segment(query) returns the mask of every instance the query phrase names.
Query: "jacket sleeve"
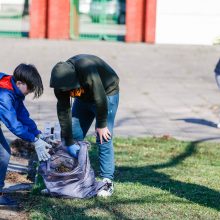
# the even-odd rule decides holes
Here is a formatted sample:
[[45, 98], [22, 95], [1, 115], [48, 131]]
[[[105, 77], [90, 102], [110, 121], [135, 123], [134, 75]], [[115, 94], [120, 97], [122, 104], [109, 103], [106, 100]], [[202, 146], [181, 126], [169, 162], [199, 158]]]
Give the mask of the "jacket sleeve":
[[107, 126], [107, 118], [108, 112], [107, 97], [102, 82], [97, 69], [93, 66], [91, 66], [86, 70], [87, 74], [87, 82], [92, 92], [97, 112], [96, 119], [97, 128], [103, 128]]
[[9, 94], [11, 93], [4, 93], [6, 94], [1, 94], [0, 99], [0, 119], [11, 132], [18, 137], [24, 140], [31, 142], [33, 142], [35, 138], [35, 135], [29, 131], [29, 130], [28, 126], [24, 125], [17, 117], [17, 113], [14, 107], [14, 98]]
[[218, 62], [216, 65], [215, 70], [214, 70], [217, 75], [220, 75], [220, 58]]
[[62, 138], [64, 138], [66, 146], [69, 146], [73, 144], [74, 142], [72, 132], [72, 117], [70, 101], [70, 97], [69, 92], [61, 92], [60, 90], [54, 89], [54, 92], [57, 99], [57, 114], [61, 128], [61, 134]]
[[19, 109], [18, 114], [17, 112], [17, 117], [20, 122], [22, 122], [22, 124], [28, 127], [28, 131], [35, 135], [35, 137], [42, 132], [38, 130], [37, 127], [36, 123], [31, 119], [29, 113], [23, 103], [21, 103]]

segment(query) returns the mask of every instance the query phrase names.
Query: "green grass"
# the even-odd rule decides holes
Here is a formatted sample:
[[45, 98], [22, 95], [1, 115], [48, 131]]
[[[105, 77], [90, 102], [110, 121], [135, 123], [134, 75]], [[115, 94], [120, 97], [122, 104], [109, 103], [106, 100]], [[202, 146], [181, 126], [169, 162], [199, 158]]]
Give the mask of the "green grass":
[[[182, 219], [220, 219], [220, 145], [216, 143], [200, 142], [181, 142], [173, 139], [159, 138], [136, 138], [131, 139], [115, 138], [115, 158], [116, 162], [115, 183], [115, 194], [110, 198], [106, 199], [96, 198], [83, 200], [75, 199], [58, 199], [45, 197], [41, 196], [38, 192], [42, 185], [36, 186], [34, 191], [29, 195], [23, 199], [23, 206], [31, 219], [58, 219], [56, 220], [83, 219]], [[90, 158], [94, 169], [98, 171], [97, 150], [94, 144], [90, 150]], [[93, 139], [89, 140], [94, 143]]]

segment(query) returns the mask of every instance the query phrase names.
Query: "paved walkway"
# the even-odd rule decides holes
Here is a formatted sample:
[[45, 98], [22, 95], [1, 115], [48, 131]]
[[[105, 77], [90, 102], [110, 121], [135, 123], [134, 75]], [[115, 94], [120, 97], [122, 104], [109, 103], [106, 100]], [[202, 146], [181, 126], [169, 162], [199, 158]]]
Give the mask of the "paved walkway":
[[[27, 97], [26, 104], [31, 114], [32, 118], [36, 120], [41, 129], [45, 121], [56, 122], [56, 101], [52, 91], [49, 87], [50, 72], [54, 64], [61, 60], [65, 60], [74, 55], [81, 53], [90, 53], [98, 55], [108, 62], [117, 72], [120, 78], [120, 86], [121, 90], [120, 101], [120, 105], [116, 120], [115, 135], [120, 136], [155, 136], [170, 135], [178, 139], [185, 140], [212, 139], [219, 141], [220, 135], [220, 130], [216, 128], [216, 123], [219, 119], [220, 103], [220, 92], [217, 88], [214, 78], [213, 70], [216, 63], [220, 56], [220, 46], [149, 45], [143, 44], [129, 44], [114, 42], [86, 41], [56, 41], [40, 40], [18, 39], [1, 39], [1, 48], [0, 52], [1, 62], [1, 71], [11, 73], [20, 62], [34, 63], [39, 70], [44, 82], [45, 90], [44, 94], [39, 100], [34, 101]], [[92, 128], [89, 133], [94, 133]]]

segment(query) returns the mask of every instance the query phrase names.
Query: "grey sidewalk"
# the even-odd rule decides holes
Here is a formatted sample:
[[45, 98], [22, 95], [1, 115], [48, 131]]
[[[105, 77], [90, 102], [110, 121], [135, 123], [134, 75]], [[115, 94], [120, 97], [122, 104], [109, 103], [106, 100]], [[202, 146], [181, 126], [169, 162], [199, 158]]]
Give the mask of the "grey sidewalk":
[[[213, 139], [219, 142], [220, 138], [220, 130], [215, 127], [220, 109], [220, 92], [217, 88], [214, 77], [213, 70], [216, 63], [220, 56], [220, 46], [197, 46], [163, 45], [130, 44], [109, 42], [87, 41], [56, 41], [40, 40], [18, 39], [0, 39], [1, 48], [0, 52], [1, 58], [1, 71], [6, 72], [11, 74], [15, 67], [21, 62], [32, 63], [38, 68], [43, 79], [45, 90], [43, 97], [35, 101], [31, 100], [31, 97], [27, 97], [26, 105], [29, 110], [32, 117], [38, 124], [41, 129], [44, 121], [56, 121], [56, 101], [52, 91], [49, 87], [50, 72], [54, 64], [61, 60], [65, 60], [76, 54], [83, 53], [90, 53], [98, 55], [108, 62], [117, 72], [120, 78], [120, 86], [121, 90], [120, 99], [120, 105], [116, 119], [115, 136], [155, 136], [170, 135], [178, 139], [184, 140]], [[93, 129], [89, 132], [93, 134]]]

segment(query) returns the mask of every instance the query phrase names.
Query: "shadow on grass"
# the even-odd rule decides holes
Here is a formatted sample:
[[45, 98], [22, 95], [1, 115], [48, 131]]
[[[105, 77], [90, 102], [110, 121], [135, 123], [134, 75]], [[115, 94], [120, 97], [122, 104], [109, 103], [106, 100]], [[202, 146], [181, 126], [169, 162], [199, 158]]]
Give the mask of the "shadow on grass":
[[[148, 204], [146, 203], [152, 204], [152, 202], [159, 204], [164, 202], [160, 200], [161, 193], [160, 195], [159, 193], [155, 199], [155, 193], [152, 197], [150, 196], [144, 196], [139, 199], [126, 198], [117, 198], [115, 195], [113, 199], [104, 199], [94, 198], [90, 204], [84, 204], [76, 206], [74, 204], [79, 202], [83, 200], [72, 200], [72, 203], [68, 202], [69, 203], [65, 202], [64, 203], [65, 199], [49, 199], [42, 196], [37, 195], [33, 197], [34, 196], [27, 196], [26, 194], [26, 199], [23, 194], [17, 194], [17, 198], [22, 197], [23, 203], [25, 199], [26, 206], [25, 204], [26, 213], [32, 211], [32, 213], [35, 213], [35, 216], [31, 215], [32, 219], [44, 219], [57, 219], [61, 220], [76, 219], [92, 220], [101, 219], [121, 219], [128, 220], [133, 219], [126, 216], [121, 212], [119, 210], [118, 205], [137, 204]], [[97, 216], [97, 217], [87, 214], [91, 210], [93, 214], [100, 212], [103, 214], [103, 212], [107, 214], [107, 217], [104, 213], [104, 216]], [[186, 201], [182, 201], [174, 199], [169, 202], [172, 203], [186, 203]], [[21, 207], [20, 210], [16, 210], [21, 213], [23, 210]], [[38, 204], [40, 200], [41, 205]], [[38, 212], [39, 216], [36, 215]]]
[[173, 158], [169, 161], [165, 163], [152, 165], [141, 167], [117, 167], [116, 169], [118, 174], [116, 177], [117, 180], [121, 182], [136, 182], [153, 187], [155, 187], [167, 191], [172, 194], [181, 198], [184, 198], [192, 202], [208, 207], [215, 209], [219, 211], [220, 209], [220, 205], [219, 200], [220, 196], [220, 192], [201, 185], [191, 183], [187, 183], [172, 179], [167, 175], [156, 170], [159, 169], [167, 168], [176, 166], [188, 157], [189, 157], [196, 153], [196, 149], [198, 144], [202, 142], [216, 139], [220, 139], [219, 138], [209, 138], [196, 141], [189, 144], [186, 148], [185, 152]]
[[[133, 183], [139, 183], [166, 191], [176, 196], [198, 204], [207, 207], [215, 209], [219, 211], [220, 207], [219, 201], [220, 193], [217, 191], [204, 186], [192, 183], [187, 183], [171, 179], [169, 175], [162, 173], [161, 169], [173, 167], [179, 164], [183, 161], [197, 152], [197, 145], [202, 142], [210, 140], [218, 139], [220, 138], [210, 138], [189, 143], [184, 152], [171, 159], [165, 163], [151, 165], [140, 167], [116, 167], [116, 180], [122, 183], [128, 182]], [[157, 198], [161, 196], [144, 196], [138, 199], [127, 198], [125, 199], [118, 197], [116, 195], [108, 200], [104, 200], [97, 198], [95, 198], [89, 201], [81, 202], [82, 200], [78, 204], [77, 200], [71, 200], [74, 202], [65, 202], [61, 199], [46, 198], [39, 195], [29, 195], [25, 202], [25, 210], [28, 212], [37, 213], [41, 216], [46, 216], [45, 219], [74, 219], [98, 219], [102, 219], [102, 216], [94, 216], [94, 213], [102, 214], [107, 213], [103, 218], [107, 216], [110, 218], [119, 219], [131, 219], [118, 208], [118, 206], [124, 204], [143, 204], [155, 202], [156, 203], [164, 202]], [[97, 170], [98, 167], [97, 152], [95, 145], [90, 151], [90, 155], [93, 168]], [[169, 202], [188, 203], [185, 201], [177, 201], [175, 199]], [[156, 170], [160, 169], [160, 171]]]
[[[115, 201], [103, 199], [96, 198], [90, 199], [86, 199], [84, 204], [81, 199], [72, 199], [70, 203], [70, 199], [52, 198], [46, 197], [39, 195], [32, 196], [27, 194], [25, 199], [23, 193], [16, 193], [16, 198], [22, 202], [25, 207], [21, 207], [17, 209], [17, 212], [22, 212], [25, 210], [26, 213], [32, 213], [29, 219], [55, 219], [64, 220], [81, 219], [85, 220], [96, 219], [123, 219], [127, 220], [131, 219], [127, 217], [117, 209], [117, 204], [143, 203], [147, 201], [145, 199], [137, 200], [129, 200], [127, 199]], [[100, 216], [92, 216], [93, 214], [101, 212], [101, 214], [105, 213], [108, 215]], [[92, 214], [87, 213], [91, 210]], [[149, 200], [148, 203], [153, 202]], [[89, 203], [85, 202], [89, 200]]]

